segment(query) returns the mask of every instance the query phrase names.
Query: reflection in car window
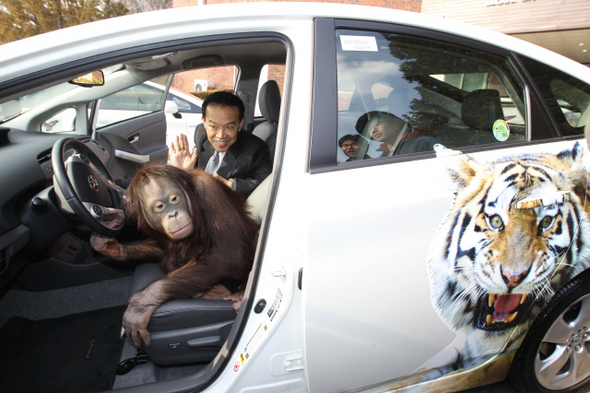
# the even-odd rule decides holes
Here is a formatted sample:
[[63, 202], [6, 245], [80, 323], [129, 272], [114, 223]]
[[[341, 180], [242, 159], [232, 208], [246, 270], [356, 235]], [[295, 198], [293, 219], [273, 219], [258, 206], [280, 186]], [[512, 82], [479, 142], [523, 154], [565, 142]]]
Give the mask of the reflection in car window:
[[339, 140], [348, 135], [360, 135], [357, 144], [360, 149], [353, 160], [430, 151], [437, 142], [449, 148], [464, 147], [527, 139], [526, 108], [524, 88], [506, 59], [469, 48], [427, 39], [402, 35], [352, 30], [338, 30], [337, 34], [338, 68], [338, 139], [334, 145], [338, 150], [338, 162], [351, 161], [352, 157], [341, 148]]
[[521, 57], [523, 63], [531, 75], [549, 107], [562, 135], [566, 136], [583, 134], [584, 130], [584, 126], [590, 117], [590, 85], [579, 80], [551, 67], [526, 57]]

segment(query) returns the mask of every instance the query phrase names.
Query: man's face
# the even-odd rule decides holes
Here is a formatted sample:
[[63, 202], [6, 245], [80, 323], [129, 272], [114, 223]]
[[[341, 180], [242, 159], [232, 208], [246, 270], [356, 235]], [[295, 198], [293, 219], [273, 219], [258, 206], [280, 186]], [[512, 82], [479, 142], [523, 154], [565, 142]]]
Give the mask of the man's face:
[[347, 140], [343, 142], [342, 147], [341, 147], [346, 156], [353, 158], [353, 159], [357, 157], [359, 150], [359, 146], [355, 141], [351, 140]]
[[396, 140], [403, 126], [404, 122], [387, 116], [380, 116], [377, 120], [371, 132], [372, 138], [377, 141], [394, 143]]
[[244, 118], [240, 122], [239, 115], [239, 108], [228, 106], [222, 107], [212, 103], [207, 106], [206, 112], [202, 118], [206, 131], [208, 140], [217, 152], [225, 152], [236, 142], [238, 134], [243, 126]]

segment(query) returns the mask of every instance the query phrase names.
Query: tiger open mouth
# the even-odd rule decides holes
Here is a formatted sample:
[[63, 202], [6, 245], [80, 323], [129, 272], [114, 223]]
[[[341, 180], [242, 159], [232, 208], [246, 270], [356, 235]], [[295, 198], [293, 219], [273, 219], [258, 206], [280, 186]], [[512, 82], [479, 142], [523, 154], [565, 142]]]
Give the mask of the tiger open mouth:
[[475, 323], [477, 328], [485, 330], [497, 331], [507, 329], [517, 325], [520, 321], [525, 311], [528, 308], [529, 298], [528, 294], [489, 294], [479, 298], [475, 311], [476, 313]]

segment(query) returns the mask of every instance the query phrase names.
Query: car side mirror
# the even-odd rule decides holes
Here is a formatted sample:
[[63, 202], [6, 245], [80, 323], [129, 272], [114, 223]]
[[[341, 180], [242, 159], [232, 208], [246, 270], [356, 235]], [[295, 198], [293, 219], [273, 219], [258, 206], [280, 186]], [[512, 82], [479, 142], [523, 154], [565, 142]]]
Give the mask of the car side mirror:
[[170, 114], [179, 119], [183, 117], [179, 111], [179, 108], [175, 101], [169, 100], [167, 100], [165, 103], [164, 112]]

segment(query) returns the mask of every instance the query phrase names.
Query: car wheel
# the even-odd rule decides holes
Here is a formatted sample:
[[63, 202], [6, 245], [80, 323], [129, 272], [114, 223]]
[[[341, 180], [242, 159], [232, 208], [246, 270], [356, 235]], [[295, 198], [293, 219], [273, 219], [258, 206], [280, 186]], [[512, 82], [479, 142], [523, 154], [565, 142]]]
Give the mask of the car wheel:
[[578, 392], [587, 391], [590, 386], [586, 386], [590, 381], [590, 274], [585, 273], [570, 282], [554, 296], [549, 304], [536, 319], [520, 348], [517, 352], [509, 376], [509, 382], [516, 388], [523, 392]]

